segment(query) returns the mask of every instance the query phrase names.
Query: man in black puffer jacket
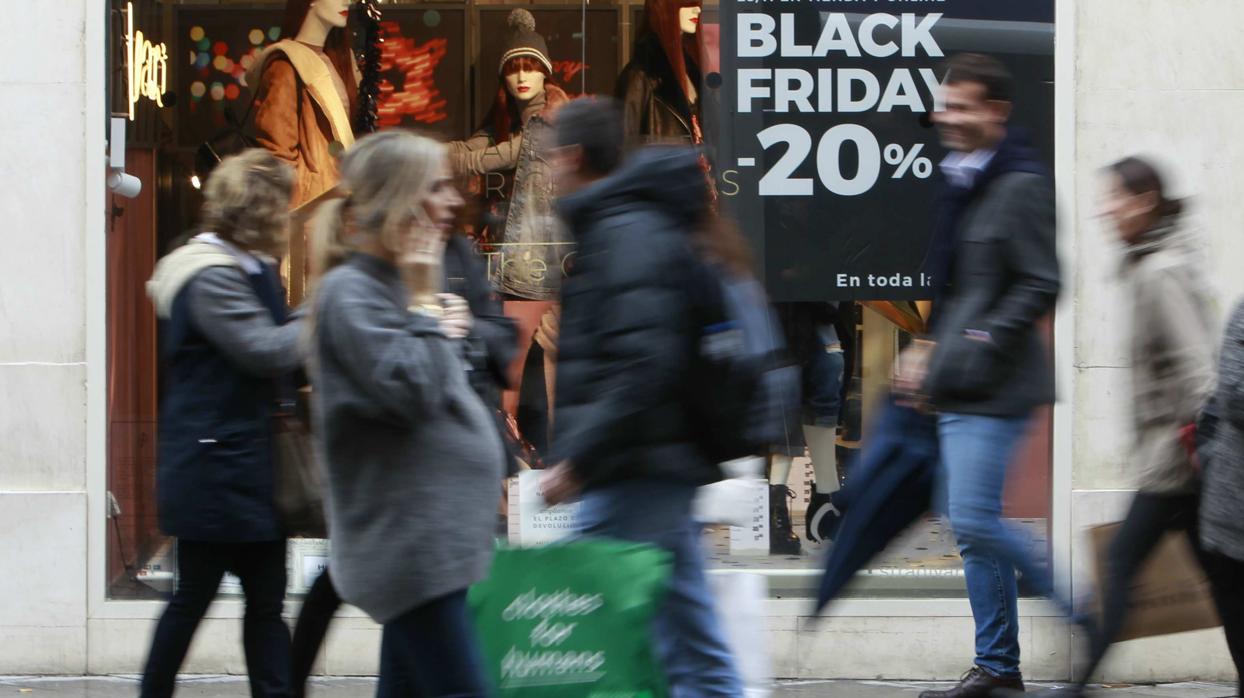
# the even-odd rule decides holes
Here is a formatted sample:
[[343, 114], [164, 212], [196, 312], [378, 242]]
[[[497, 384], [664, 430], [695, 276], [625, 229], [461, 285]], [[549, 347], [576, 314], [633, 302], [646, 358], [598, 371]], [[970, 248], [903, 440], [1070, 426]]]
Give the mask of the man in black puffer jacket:
[[716, 464], [703, 452], [693, 427], [691, 370], [699, 334], [698, 271], [704, 268], [695, 255], [691, 233], [706, 215], [707, 197], [697, 155], [693, 150], [668, 148], [637, 151], [620, 166], [623, 140], [620, 109], [613, 100], [591, 99], [572, 102], [560, 111], [554, 166], [561, 195], [560, 207], [578, 243], [575, 266], [564, 283], [554, 422], [554, 466], [543, 483], [546, 498], [555, 503], [582, 491], [581, 529], [586, 535], [647, 542], [671, 551], [675, 562], [665, 607], [657, 616], [654, 639], [674, 695], [741, 697], [742, 688], [714, 612], [691, 504], [697, 486], [721, 478]]

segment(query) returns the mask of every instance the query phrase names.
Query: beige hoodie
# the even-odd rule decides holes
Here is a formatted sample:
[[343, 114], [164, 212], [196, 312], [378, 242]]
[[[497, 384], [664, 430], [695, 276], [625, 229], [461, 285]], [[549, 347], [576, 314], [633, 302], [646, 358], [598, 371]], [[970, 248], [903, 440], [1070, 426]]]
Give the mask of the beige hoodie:
[[1174, 219], [1129, 247], [1121, 270], [1131, 302], [1132, 413], [1135, 440], [1132, 466], [1137, 470], [1139, 490], [1152, 493], [1188, 493], [1196, 490], [1198, 478], [1179, 436], [1180, 429], [1196, 420], [1215, 383], [1215, 355], [1218, 332], [1211, 299], [1201, 279], [1204, 272], [1183, 241]]
[[200, 272], [210, 267], [219, 266], [241, 267], [239, 260], [217, 244], [199, 240], [192, 240], [164, 257], [158, 262], [153, 275], [146, 285], [147, 294], [156, 307], [158, 318], [170, 318], [172, 306], [179, 292]]

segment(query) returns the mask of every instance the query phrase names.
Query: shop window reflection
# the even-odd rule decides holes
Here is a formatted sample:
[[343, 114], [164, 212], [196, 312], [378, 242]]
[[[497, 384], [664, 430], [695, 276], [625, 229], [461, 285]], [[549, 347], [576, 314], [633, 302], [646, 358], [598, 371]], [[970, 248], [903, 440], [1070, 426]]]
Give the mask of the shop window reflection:
[[[155, 508], [155, 438], [159, 372], [154, 314], [142, 286], [156, 262], [193, 224], [200, 196], [190, 182], [194, 148], [244, 114], [251, 95], [244, 77], [258, 50], [280, 39], [281, 7], [270, 2], [241, 1], [210, 5], [138, 1], [141, 10], [161, 17], [166, 30], [176, 103], [163, 112], [163, 132], [129, 155], [130, 170], [158, 183], [137, 200], [116, 203], [124, 212], [113, 221], [108, 242], [108, 485], [120, 513], [108, 519], [108, 583], [113, 598], [156, 598], [174, 588], [175, 547], [158, 532]], [[382, 70], [377, 120], [381, 128], [416, 128], [449, 139], [467, 138], [482, 123], [494, 96], [496, 71], [506, 19], [514, 3], [464, 2], [387, 2], [382, 5]], [[571, 96], [615, 93], [618, 76], [633, 57], [638, 30], [645, 25], [643, 1], [527, 5], [548, 42], [553, 80]], [[867, 436], [868, 416], [889, 380], [894, 355], [918, 325], [919, 312], [908, 302], [846, 303], [854, 332], [842, 341], [852, 343], [833, 451], [839, 478], [849, 480], [853, 461]], [[962, 595], [961, 564], [949, 529], [930, 516], [873, 563], [856, 593], [869, 596]], [[799, 538], [799, 555], [771, 555], [768, 550], [733, 550], [728, 529], [710, 526], [705, 538], [713, 564], [721, 568], [764, 570], [775, 594], [805, 596], [811, 591], [827, 545], [808, 540], [806, 521], [815, 471], [806, 450], [795, 454], [787, 484], [796, 496], [788, 505], [791, 529]], [[547, 444], [537, 423], [524, 435], [519, 424], [547, 410], [552, 362], [546, 360], [557, 325], [548, 301], [513, 298], [507, 310], [521, 325], [524, 349], [514, 368], [516, 384], [527, 389], [510, 391], [505, 406], [534, 466]], [[1008, 490], [1007, 514], [1032, 530], [1044, 555], [1050, 511], [1049, 411], [1038, 417]], [[725, 115], [715, 93], [721, 84], [720, 13], [714, 1], [705, 5], [698, 28], [704, 146], [712, 160]], [[323, 543], [302, 541], [290, 546], [291, 593], [299, 593], [315, 575], [324, 553]], [[482, 205], [476, 205], [471, 231], [482, 230]], [[801, 261], [815, 258], [803, 246], [787, 256]], [[715, 173], [724, 197], [728, 188], [720, 171]], [[752, 241], [765, 244], [763, 229]]]

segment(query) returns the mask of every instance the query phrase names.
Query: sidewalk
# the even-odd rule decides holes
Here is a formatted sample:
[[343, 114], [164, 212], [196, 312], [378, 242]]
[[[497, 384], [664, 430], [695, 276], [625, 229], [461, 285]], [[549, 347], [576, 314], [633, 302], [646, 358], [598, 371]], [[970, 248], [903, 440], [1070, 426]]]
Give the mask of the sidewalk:
[[[73, 696], [79, 698], [131, 698], [138, 693], [137, 676], [118, 677], [56, 678], [0, 677], [0, 697]], [[781, 683], [771, 698], [913, 698], [926, 688], [950, 685], [912, 682], [874, 681], [794, 681]], [[1155, 686], [1134, 686], [1097, 689], [1096, 695], [1109, 698], [1228, 698], [1236, 695], [1233, 686], [1204, 683], [1181, 683]], [[233, 676], [191, 676], [180, 683], [177, 694], [181, 698], [241, 698], [250, 694], [244, 678]], [[310, 692], [311, 698], [369, 698], [374, 695], [375, 683], [374, 679], [337, 678], [333, 679], [313, 679]]]

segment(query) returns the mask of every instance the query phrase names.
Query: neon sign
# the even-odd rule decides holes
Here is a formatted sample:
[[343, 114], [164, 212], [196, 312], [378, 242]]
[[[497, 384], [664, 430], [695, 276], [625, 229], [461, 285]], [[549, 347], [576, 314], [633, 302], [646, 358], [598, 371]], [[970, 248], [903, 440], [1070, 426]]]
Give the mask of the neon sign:
[[165, 43], [154, 44], [147, 40], [141, 31], [135, 32], [133, 24], [133, 2], [127, 2], [127, 28], [126, 41], [128, 101], [129, 119], [134, 121], [136, 104], [144, 97], [154, 102], [160, 107], [164, 107], [162, 99], [167, 90], [168, 70], [168, 51]]

